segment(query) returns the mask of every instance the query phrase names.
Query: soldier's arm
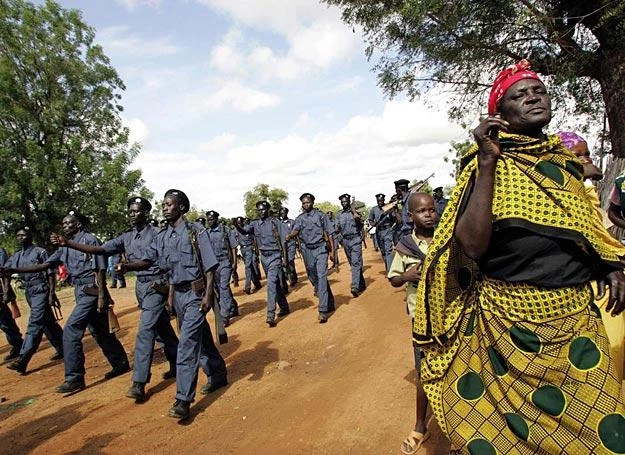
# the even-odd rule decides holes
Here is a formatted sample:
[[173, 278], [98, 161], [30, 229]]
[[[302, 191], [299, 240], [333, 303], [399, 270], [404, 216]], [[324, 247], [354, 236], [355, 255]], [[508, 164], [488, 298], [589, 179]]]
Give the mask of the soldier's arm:
[[91, 254], [102, 255], [106, 253], [103, 247], [99, 245], [89, 244], [85, 244], [79, 243], [69, 239], [67, 239], [60, 235], [54, 233], [50, 235], [50, 240], [53, 245], [61, 246], [65, 246], [79, 251], [84, 253]]

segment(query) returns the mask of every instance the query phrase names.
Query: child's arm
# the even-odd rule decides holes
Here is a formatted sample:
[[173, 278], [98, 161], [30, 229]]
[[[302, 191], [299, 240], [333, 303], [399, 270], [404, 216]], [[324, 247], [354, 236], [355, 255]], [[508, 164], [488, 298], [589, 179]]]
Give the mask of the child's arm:
[[400, 287], [409, 282], [417, 283], [421, 276], [421, 263], [419, 262], [410, 268], [400, 275], [394, 276], [389, 279], [393, 287]]

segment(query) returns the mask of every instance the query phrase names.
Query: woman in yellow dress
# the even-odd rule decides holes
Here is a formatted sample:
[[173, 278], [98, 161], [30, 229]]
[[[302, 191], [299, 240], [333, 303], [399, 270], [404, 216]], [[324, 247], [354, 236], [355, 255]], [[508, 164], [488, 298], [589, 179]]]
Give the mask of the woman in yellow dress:
[[542, 133], [551, 120], [551, 103], [546, 88], [525, 60], [502, 71], [493, 84], [489, 101], [489, 115], [474, 131], [476, 145], [464, 158], [462, 171], [428, 251], [419, 286], [413, 340], [422, 346], [422, 383], [441, 429], [461, 452], [473, 454], [598, 454], [625, 453], [625, 411], [620, 396], [621, 392], [604, 327], [589, 283], [600, 279], [600, 293], [609, 288], [608, 312], [616, 317], [625, 307], [625, 277], [621, 271], [625, 248], [606, 233], [584, 191], [582, 166], [574, 154], [555, 136]]

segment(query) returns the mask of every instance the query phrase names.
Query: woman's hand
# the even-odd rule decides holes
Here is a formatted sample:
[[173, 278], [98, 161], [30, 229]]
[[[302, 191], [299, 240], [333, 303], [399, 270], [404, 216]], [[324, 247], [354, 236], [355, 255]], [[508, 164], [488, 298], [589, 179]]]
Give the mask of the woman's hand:
[[487, 117], [473, 130], [473, 134], [479, 149], [479, 154], [478, 156], [480, 161], [496, 161], [501, 154], [498, 137], [498, 131], [507, 131], [509, 126], [508, 122], [502, 119], [497, 115]]
[[617, 316], [625, 310], [625, 276], [622, 271], [618, 270], [608, 274], [604, 279], [598, 281], [598, 292], [596, 298], [601, 299], [605, 294], [605, 287], [608, 286], [610, 291], [610, 296], [607, 304], [605, 310], [613, 316]]

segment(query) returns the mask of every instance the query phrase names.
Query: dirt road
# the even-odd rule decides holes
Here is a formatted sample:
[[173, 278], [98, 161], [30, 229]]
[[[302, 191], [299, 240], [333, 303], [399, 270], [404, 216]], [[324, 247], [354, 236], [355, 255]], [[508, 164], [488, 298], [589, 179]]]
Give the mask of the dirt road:
[[[385, 279], [381, 257], [371, 247], [365, 251], [365, 277], [369, 288], [356, 299], [350, 295], [349, 266], [343, 263], [340, 273], [331, 275], [331, 284], [338, 308], [325, 326], [317, 322], [316, 301], [301, 262], [297, 263], [300, 282], [287, 297], [293, 312], [271, 329], [265, 323], [265, 288], [253, 295], [245, 295], [240, 287], [234, 289], [241, 315], [228, 330], [230, 342], [219, 347], [228, 365], [230, 385], [209, 396], [198, 395], [189, 421], [181, 424], [165, 415], [174, 400], [175, 382], [159, 379], [168, 366], [160, 350], [155, 359], [152, 382], [147, 387], [149, 400], [139, 405], [124, 396], [131, 380], [130, 373], [106, 382], [102, 376], [110, 367], [90, 336], [84, 336], [87, 390], [67, 397], [54, 393], [54, 388], [63, 381], [63, 363], [51, 363], [47, 360], [54, 352], [45, 339], [24, 377], [0, 366], [0, 395], [7, 400], [0, 405], [0, 433], [2, 452], [11, 454], [100, 453], [155, 453], [280, 454], [398, 454], [400, 443], [414, 424], [414, 372], [410, 339], [410, 324], [403, 301], [403, 290], [393, 289]], [[132, 360], [138, 317], [132, 279], [128, 288], [111, 290], [122, 327], [120, 338]], [[433, 434], [422, 454], [446, 454], [448, 446], [434, 423]], [[67, 289], [61, 293], [64, 314], [69, 315], [72, 303], [71, 292]], [[23, 315], [19, 322], [23, 330], [27, 320], [27, 306], [21, 301]], [[3, 337], [0, 356], [5, 356], [9, 349]], [[207, 380], [201, 373], [198, 388]]]

